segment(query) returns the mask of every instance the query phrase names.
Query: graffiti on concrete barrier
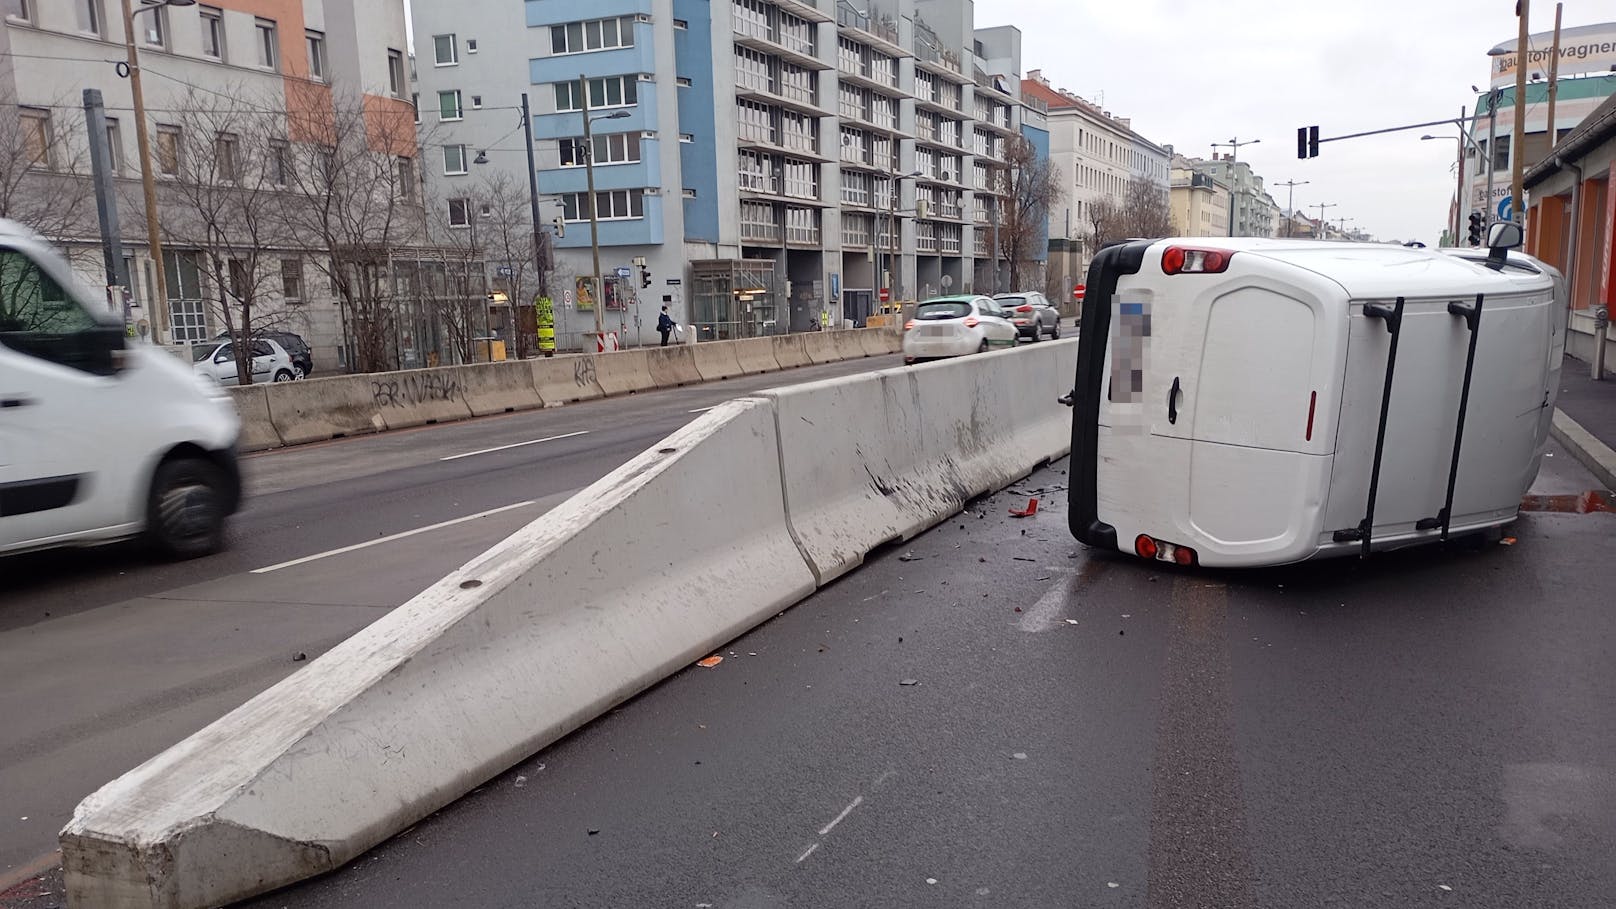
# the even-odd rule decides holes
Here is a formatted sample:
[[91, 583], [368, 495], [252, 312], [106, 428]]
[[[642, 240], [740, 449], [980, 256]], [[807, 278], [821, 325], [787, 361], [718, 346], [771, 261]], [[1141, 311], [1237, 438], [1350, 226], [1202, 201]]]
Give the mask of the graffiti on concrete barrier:
[[596, 380], [596, 369], [593, 357], [583, 356], [575, 358], [574, 365], [574, 381], [577, 386], [584, 387], [595, 384]]
[[435, 401], [451, 401], [461, 396], [462, 391], [458, 381], [445, 375], [434, 373], [424, 373], [417, 375], [410, 375], [394, 380], [376, 380], [372, 382], [374, 404], [379, 407], [402, 407], [415, 406]]

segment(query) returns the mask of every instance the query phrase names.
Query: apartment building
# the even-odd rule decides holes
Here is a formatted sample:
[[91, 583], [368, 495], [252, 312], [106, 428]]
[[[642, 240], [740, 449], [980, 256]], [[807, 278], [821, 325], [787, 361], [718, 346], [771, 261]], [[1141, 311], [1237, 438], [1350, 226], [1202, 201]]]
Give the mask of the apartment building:
[[[662, 304], [705, 339], [757, 336], [861, 320], [877, 306], [882, 289], [899, 298], [975, 288], [979, 265], [992, 261], [976, 234], [991, 223], [990, 168], [1003, 161], [1004, 142], [1019, 132], [1019, 33], [1012, 28], [975, 30], [971, 3], [960, 0], [889, 0], [860, 8], [842, 0], [602, 0], [476, 1], [459, 5], [418, 3], [414, 19], [425, 142], [446, 149], [443, 161], [427, 160], [429, 197], [460, 212], [496, 172], [526, 184], [526, 150], [509, 111], [525, 91], [531, 109], [537, 188], [555, 251], [550, 283], [560, 344], [591, 332], [599, 300], [606, 328], [632, 343], [646, 338]], [[597, 277], [588, 215], [594, 208], [600, 263]], [[594, 197], [589, 196], [587, 159], [593, 155]], [[592, 142], [584, 143], [584, 117], [589, 117]]]
[[1092, 232], [1095, 206], [1102, 203], [1118, 209], [1124, 206], [1130, 183], [1138, 178], [1160, 188], [1164, 196], [1169, 190], [1172, 146], [1155, 143], [1132, 129], [1129, 118], [1118, 117], [1074, 93], [1056, 87], [1038, 70], [1030, 70], [1021, 85], [1023, 96], [1047, 107], [1050, 161], [1065, 190], [1064, 204], [1049, 213], [1050, 271], [1069, 286], [1081, 283], [1094, 250], [1087, 241]]
[[[120, 276], [106, 274], [90, 169], [83, 90], [99, 89], [105, 101], [111, 170], [114, 175], [133, 327], [163, 344], [211, 340], [232, 321], [225, 316], [245, 298], [255, 303], [253, 325], [282, 327], [305, 336], [315, 351], [316, 371], [331, 371], [350, 360], [352, 311], [345, 313], [326, 245], [280, 223], [273, 232], [229, 239], [206, 245], [205, 199], [259, 192], [268, 203], [293, 205], [313, 145], [328, 148], [345, 141], [340, 111], [352, 110], [359, 141], [386, 161], [400, 197], [392, 212], [400, 229], [419, 222], [416, 147], [405, 72], [406, 39], [403, 0], [222, 0], [186, 6], [136, 4], [134, 19], [161, 227], [165, 300], [156, 299], [156, 271], [147, 237], [131, 86], [123, 63], [125, 34], [119, 0], [5, 0], [0, 6], [0, 115], [17, 148], [6, 150], [21, 179], [7, 182], [4, 216], [22, 219], [65, 247], [84, 279], [98, 287], [120, 284]], [[424, 359], [412, 326], [396, 320], [389, 342], [398, 363], [403, 344]]]
[[1195, 169], [1210, 176], [1228, 188], [1234, 226], [1233, 236], [1273, 237], [1279, 209], [1265, 188], [1263, 178], [1254, 172], [1249, 163], [1238, 160], [1230, 154], [1218, 154], [1210, 161], [1197, 158], [1189, 159]]
[[1191, 160], [1182, 155], [1174, 154], [1171, 163], [1171, 199], [1173, 230], [1176, 235], [1213, 237], [1228, 236], [1231, 195], [1228, 186], [1215, 180], [1212, 176], [1199, 170]]

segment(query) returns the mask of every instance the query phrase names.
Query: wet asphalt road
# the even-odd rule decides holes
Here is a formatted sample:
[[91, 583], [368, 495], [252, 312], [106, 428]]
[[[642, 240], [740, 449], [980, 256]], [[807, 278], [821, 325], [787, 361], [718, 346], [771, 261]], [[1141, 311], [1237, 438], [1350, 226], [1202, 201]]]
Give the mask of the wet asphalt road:
[[[686, 907], [945, 906], [1078, 907], [1609, 907], [1616, 888], [1616, 587], [1608, 560], [1616, 514], [1526, 514], [1513, 528], [1514, 545], [1464, 545], [1253, 572], [1176, 571], [1077, 548], [1065, 528], [1065, 491], [1051, 492], [1034, 519], [1009, 518], [1010, 493], [994, 497], [869, 564], [723, 649], [720, 666], [682, 672], [336, 873], [258, 900], [251, 906]], [[1593, 479], [1557, 448], [1534, 492], [1583, 492]], [[1064, 485], [1059, 463], [1021, 487]]]

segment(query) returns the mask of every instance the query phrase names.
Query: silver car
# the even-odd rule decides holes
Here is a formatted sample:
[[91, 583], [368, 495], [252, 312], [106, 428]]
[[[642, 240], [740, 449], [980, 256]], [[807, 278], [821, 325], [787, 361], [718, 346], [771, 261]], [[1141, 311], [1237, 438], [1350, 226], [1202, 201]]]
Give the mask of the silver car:
[[999, 294], [994, 297], [1015, 325], [1020, 335], [1036, 342], [1046, 337], [1058, 339], [1061, 333], [1060, 317], [1058, 312], [1041, 292], [1032, 292]]

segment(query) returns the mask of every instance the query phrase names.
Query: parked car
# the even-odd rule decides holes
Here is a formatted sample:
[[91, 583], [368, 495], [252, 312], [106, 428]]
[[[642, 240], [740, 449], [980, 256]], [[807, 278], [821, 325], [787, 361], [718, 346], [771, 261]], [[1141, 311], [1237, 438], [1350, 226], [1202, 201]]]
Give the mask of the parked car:
[[1045, 334], [1057, 340], [1061, 335], [1060, 315], [1043, 294], [1038, 292], [1020, 293], [995, 295], [994, 299], [1009, 312], [1011, 320], [1021, 335], [1035, 342], [1042, 340]]
[[911, 363], [930, 358], [956, 356], [985, 351], [995, 346], [1014, 346], [1018, 340], [1018, 331], [1001, 306], [990, 297], [977, 295], [959, 295], [934, 298], [918, 304], [913, 319], [906, 323], [902, 344], [904, 362]]
[[226, 520], [238, 508], [241, 492], [235, 449], [241, 425], [233, 405], [217, 385], [194, 374], [169, 354], [146, 343], [127, 339], [125, 329], [93, 292], [79, 284], [68, 262], [31, 229], [0, 219], [0, 496], [0, 554], [99, 543], [141, 535], [166, 555], [192, 558], [222, 547]]
[[[289, 382], [297, 378], [296, 368], [289, 354], [275, 341], [260, 338], [251, 341], [251, 367], [253, 383], [270, 382]], [[194, 370], [222, 385], [239, 385], [238, 368], [233, 342], [227, 341], [212, 345], [200, 345], [193, 348]]]
[[[256, 332], [253, 336], [277, 342], [289, 355], [298, 373], [297, 378], [306, 378], [312, 375], [313, 367], [312, 350], [302, 337], [294, 333], [280, 330], [267, 329]], [[221, 332], [216, 339], [222, 341], [230, 337], [229, 332]]]

